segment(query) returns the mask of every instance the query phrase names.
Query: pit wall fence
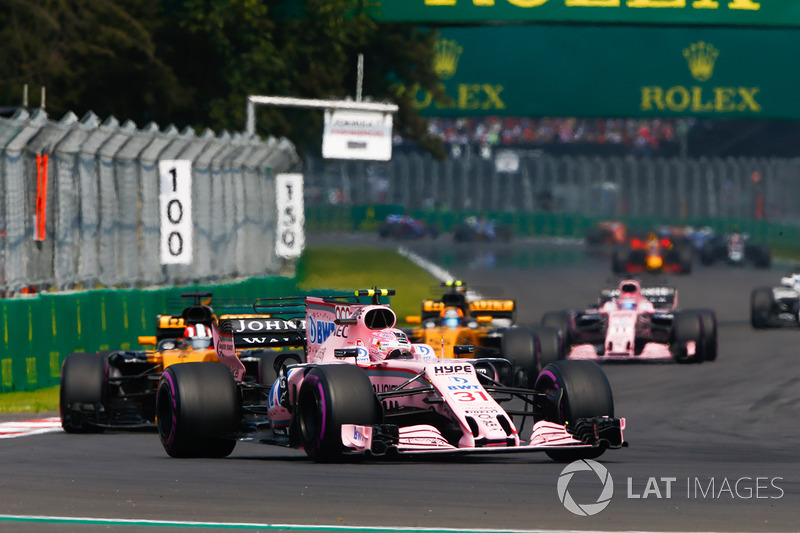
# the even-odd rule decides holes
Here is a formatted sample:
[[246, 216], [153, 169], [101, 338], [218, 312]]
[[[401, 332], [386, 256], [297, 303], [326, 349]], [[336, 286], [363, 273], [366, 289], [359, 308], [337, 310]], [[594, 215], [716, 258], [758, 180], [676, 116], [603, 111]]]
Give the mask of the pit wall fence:
[[146, 290], [134, 289], [105, 289], [75, 292], [42, 293], [29, 297], [0, 300], [0, 318], [4, 337], [0, 341], [0, 393], [38, 389], [60, 384], [61, 363], [69, 353], [119, 349], [128, 350], [144, 349], [136, 341], [139, 335], [155, 335], [157, 314], [179, 313], [187, 301], [181, 304], [181, 294], [187, 292], [212, 292], [214, 299], [253, 301], [257, 298], [299, 294], [294, 278], [276, 276], [267, 278], [251, 278], [228, 284], [200, 285]]

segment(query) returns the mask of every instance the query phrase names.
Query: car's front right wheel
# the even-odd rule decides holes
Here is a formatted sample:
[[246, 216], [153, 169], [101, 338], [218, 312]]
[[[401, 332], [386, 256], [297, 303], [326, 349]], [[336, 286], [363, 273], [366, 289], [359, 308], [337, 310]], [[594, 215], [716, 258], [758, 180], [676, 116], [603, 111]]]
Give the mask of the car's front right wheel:
[[[546, 366], [535, 381], [534, 390], [543, 393], [548, 400], [544, 410], [537, 418], [563, 425], [574, 424], [580, 418], [614, 417], [613, 395], [607, 378], [601, 367], [592, 361], [562, 360]], [[599, 457], [607, 448], [601, 445], [593, 447], [579, 447], [572, 449], [566, 448], [547, 450], [547, 455], [558, 462], [569, 462], [580, 459], [593, 459]]]

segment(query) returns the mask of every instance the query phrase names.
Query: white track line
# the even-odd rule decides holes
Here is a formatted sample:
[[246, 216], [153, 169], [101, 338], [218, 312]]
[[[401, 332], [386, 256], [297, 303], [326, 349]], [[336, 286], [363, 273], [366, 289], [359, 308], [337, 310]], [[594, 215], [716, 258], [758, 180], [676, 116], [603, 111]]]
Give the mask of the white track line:
[[59, 417], [0, 423], [0, 439], [14, 438], [54, 432], [63, 431]]
[[[402, 246], [397, 249], [398, 254], [406, 258], [441, 281], [444, 282], [457, 280], [458, 278], [448, 271]], [[466, 294], [469, 300], [482, 299], [482, 296], [474, 291], [468, 289]]]

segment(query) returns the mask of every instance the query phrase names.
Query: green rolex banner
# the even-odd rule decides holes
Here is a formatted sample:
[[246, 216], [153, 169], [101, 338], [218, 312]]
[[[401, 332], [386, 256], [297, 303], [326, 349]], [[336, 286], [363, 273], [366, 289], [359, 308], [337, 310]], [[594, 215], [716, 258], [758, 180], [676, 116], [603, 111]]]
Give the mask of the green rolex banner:
[[441, 28], [434, 63], [451, 102], [435, 102], [426, 92], [412, 88], [417, 106], [425, 116], [500, 115], [515, 116], [605, 116], [609, 117], [688, 116], [723, 118], [800, 119], [800, 100], [797, 96], [800, 74], [793, 67], [793, 60], [800, 55], [800, 32], [784, 29], [769, 29], [620, 26], [616, 27], [561, 25], [497, 25]]
[[800, 2], [793, 0], [374, 0], [371, 5], [376, 19], [386, 21], [443, 23], [525, 22], [659, 24], [730, 25], [749, 26], [774, 26], [783, 27], [800, 25]]

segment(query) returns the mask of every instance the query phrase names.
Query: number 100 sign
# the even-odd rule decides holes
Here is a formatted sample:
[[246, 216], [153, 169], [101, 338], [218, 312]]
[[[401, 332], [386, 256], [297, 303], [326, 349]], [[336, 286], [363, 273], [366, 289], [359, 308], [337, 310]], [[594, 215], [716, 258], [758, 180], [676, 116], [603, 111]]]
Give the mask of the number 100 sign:
[[192, 233], [193, 229], [191, 196], [192, 188], [191, 160], [161, 160], [159, 166], [160, 192], [159, 196], [160, 208], [160, 226], [161, 230], [160, 247], [161, 264], [190, 264], [192, 260]]

